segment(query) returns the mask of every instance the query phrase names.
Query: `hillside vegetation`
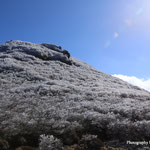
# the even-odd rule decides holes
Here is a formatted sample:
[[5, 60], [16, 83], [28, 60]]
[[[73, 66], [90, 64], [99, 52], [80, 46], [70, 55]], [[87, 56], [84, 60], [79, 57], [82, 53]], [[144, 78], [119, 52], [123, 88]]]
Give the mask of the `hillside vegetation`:
[[[105, 146], [114, 147], [120, 147], [128, 149], [138, 149], [140, 146], [126, 144], [127, 141], [148, 141], [150, 137], [150, 93], [146, 91], [105, 73], [99, 71], [85, 63], [72, 57], [67, 57], [58, 46], [54, 47], [47, 47], [42, 44], [34, 44], [29, 42], [15, 41], [8, 41], [0, 46], [0, 135], [1, 139], [0, 144], [0, 150], [8, 149], [7, 143], [11, 149], [14, 149], [21, 146], [31, 146], [34, 148], [42, 150], [57, 150], [61, 149], [70, 150], [96, 150], [104, 148], [109, 149]], [[50, 143], [48, 148], [45, 143]], [[20, 148], [23, 150], [31, 147]]]

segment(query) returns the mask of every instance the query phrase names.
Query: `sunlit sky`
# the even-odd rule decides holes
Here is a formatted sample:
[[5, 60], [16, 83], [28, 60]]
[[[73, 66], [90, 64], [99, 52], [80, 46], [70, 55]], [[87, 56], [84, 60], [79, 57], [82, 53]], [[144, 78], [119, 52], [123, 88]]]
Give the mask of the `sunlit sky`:
[[1, 44], [9, 40], [17, 40], [28, 41], [36, 43], [40, 43], [45, 42], [60, 45], [65, 49], [70, 50], [71, 55], [93, 66], [99, 70], [111, 74], [119, 74], [129, 76], [133, 76], [147, 80], [150, 78], [150, 19], [150, 0], [78, 0], [0, 0], [0, 42]]

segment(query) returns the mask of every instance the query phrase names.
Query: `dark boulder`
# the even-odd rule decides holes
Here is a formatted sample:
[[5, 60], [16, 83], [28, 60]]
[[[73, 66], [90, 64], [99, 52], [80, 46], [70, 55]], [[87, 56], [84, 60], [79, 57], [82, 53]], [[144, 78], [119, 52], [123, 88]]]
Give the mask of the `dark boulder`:
[[68, 57], [69, 58], [70, 58], [70, 54], [67, 50], [63, 50], [63, 52], [62, 53]]

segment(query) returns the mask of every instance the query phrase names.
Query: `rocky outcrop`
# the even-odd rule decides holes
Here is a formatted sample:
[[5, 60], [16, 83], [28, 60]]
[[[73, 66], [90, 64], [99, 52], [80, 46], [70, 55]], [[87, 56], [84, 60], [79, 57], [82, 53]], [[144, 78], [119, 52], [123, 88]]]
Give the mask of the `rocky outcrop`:
[[28, 42], [14, 41], [9, 41], [0, 46], [0, 52], [5, 52], [3, 53], [11, 54], [15, 59], [22, 60], [23, 62], [24, 58], [31, 57], [29, 58], [33, 58], [31, 59], [38, 58], [42, 60], [49, 61], [60, 61], [67, 64], [72, 65], [72, 60], [70, 59], [65, 55], [64, 55], [62, 50], [58, 46], [50, 44], [32, 44]]

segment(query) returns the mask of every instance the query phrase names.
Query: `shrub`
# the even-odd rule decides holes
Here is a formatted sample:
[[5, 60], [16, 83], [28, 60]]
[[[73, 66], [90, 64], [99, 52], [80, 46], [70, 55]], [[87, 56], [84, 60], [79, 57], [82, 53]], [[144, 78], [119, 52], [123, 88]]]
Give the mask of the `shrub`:
[[122, 98], [127, 98], [129, 96], [125, 93], [123, 93], [119, 96]]
[[8, 142], [0, 138], [0, 150], [5, 150], [9, 148]]
[[79, 146], [74, 150], [100, 150], [100, 148], [104, 146], [103, 142], [99, 139], [98, 139], [96, 135], [90, 135], [86, 134], [88, 135], [84, 135], [81, 140], [80, 139]]
[[70, 145], [77, 144], [82, 136], [83, 132], [82, 134], [83, 127], [81, 125], [76, 122], [73, 122], [67, 127], [66, 128], [64, 131], [62, 136], [63, 142], [65, 145]]
[[46, 135], [48, 136], [44, 135], [41, 135], [40, 138], [39, 150], [61, 150], [63, 145], [61, 141], [53, 136], [54, 135]]
[[33, 133], [29, 134], [24, 134], [20, 135], [18, 134], [14, 136], [11, 136], [8, 140], [8, 141], [10, 145], [10, 147], [11, 147], [15, 148], [20, 146], [23, 145], [27, 145], [31, 146], [36, 147], [38, 146], [39, 136], [37, 133]]
[[25, 144], [26, 143], [26, 139], [23, 137], [19, 135], [15, 135], [17, 136], [13, 136], [8, 139], [8, 141], [10, 145], [10, 147], [11, 147], [15, 148]]

